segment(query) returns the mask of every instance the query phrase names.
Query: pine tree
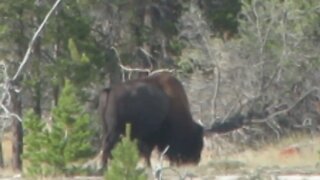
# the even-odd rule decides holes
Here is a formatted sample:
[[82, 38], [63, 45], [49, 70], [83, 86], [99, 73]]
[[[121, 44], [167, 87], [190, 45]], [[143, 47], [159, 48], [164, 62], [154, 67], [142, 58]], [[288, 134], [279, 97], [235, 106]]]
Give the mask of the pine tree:
[[23, 122], [24, 127], [26, 131], [25, 140], [24, 139], [25, 145], [25, 150], [24, 148], [23, 158], [28, 161], [28, 163], [31, 165], [27, 166], [26, 171], [27, 171], [29, 175], [37, 175], [43, 174], [42, 170], [41, 163], [45, 161], [46, 155], [44, 146], [46, 146], [44, 143], [46, 131], [44, 131], [45, 124], [41, 120], [34, 112], [30, 110], [26, 113], [25, 118]]
[[24, 158], [28, 161], [27, 174], [32, 175], [41, 175], [45, 176], [49, 175], [66, 174], [72, 174], [74, 169], [73, 165], [80, 160], [88, 157], [92, 155], [93, 151], [91, 147], [90, 142], [94, 132], [91, 128], [89, 116], [84, 110], [78, 101], [75, 93], [76, 91], [69, 81], [66, 82], [60, 97], [58, 106], [52, 110], [53, 124], [50, 131], [48, 128], [44, 129], [44, 123], [37, 116], [32, 113], [28, 113], [25, 122], [24, 120], [26, 131], [27, 131], [25, 143], [26, 149], [25, 148]]
[[113, 148], [112, 153], [113, 159], [105, 174], [105, 179], [110, 180], [146, 180], [147, 178], [146, 174], [144, 173], [143, 169], [137, 169], [137, 164], [139, 160], [139, 154], [136, 141], [132, 141], [130, 137], [130, 125], [127, 124], [126, 129], [126, 134], [122, 139], [122, 141], [118, 143], [114, 149]]
[[[75, 93], [76, 89], [66, 80], [65, 86], [62, 92], [59, 102], [58, 107], [54, 108], [52, 113], [54, 122], [55, 123], [54, 127], [58, 129], [58, 131], [63, 131], [63, 135], [66, 142], [64, 149], [64, 156], [68, 162], [72, 162], [77, 160], [81, 157], [85, 157], [92, 154], [92, 150], [90, 144], [88, 143], [93, 134], [92, 128], [90, 131], [90, 119], [88, 114], [84, 112], [84, 110], [81, 105], [79, 101], [76, 100], [77, 98]], [[58, 137], [62, 136], [60, 134]]]

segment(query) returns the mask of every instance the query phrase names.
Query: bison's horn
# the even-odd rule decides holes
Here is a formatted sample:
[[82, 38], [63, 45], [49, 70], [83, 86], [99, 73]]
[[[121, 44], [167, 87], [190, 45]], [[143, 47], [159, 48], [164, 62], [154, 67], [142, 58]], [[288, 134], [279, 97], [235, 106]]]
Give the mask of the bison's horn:
[[204, 123], [200, 120], [202, 119], [198, 119], [198, 124], [202, 126], [203, 127], [204, 127]]

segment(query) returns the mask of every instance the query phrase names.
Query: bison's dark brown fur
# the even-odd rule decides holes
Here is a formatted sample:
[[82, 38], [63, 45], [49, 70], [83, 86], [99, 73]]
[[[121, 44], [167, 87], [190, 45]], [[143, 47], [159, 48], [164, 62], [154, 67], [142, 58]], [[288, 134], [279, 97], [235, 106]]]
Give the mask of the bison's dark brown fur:
[[141, 154], [145, 157], [150, 166], [150, 156], [153, 149], [157, 147], [162, 151], [166, 146], [170, 146], [166, 155], [170, 161], [177, 164], [186, 163], [198, 163], [200, 159], [201, 153], [203, 146], [203, 128], [198, 124], [193, 121], [190, 111], [189, 105], [186, 94], [181, 83], [167, 71], [161, 73], [157, 73], [142, 79], [130, 81], [116, 85], [109, 89], [104, 89], [100, 95], [100, 103], [99, 107], [101, 112], [104, 132], [103, 147], [103, 153], [102, 162], [105, 166], [110, 155], [110, 152], [119, 139], [120, 135], [124, 133], [125, 124], [129, 122], [132, 126], [132, 137], [138, 140], [139, 149]]

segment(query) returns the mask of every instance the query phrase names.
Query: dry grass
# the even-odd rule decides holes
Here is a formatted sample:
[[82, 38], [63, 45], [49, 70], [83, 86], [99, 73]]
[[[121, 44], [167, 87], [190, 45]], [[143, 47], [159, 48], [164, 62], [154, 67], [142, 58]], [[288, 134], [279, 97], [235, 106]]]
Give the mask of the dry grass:
[[308, 166], [315, 165], [319, 160], [319, 156], [315, 150], [313, 148], [309, 149], [309, 147], [301, 147], [299, 152], [293, 151], [294, 153], [285, 154], [281, 153], [283, 151], [277, 147], [272, 146], [268, 146], [258, 151], [248, 150], [242, 153], [234, 155], [228, 158], [244, 162], [249, 166], [253, 167], [266, 166], [292, 167], [297, 166]]
[[11, 135], [12, 134], [8, 133], [4, 135], [2, 143], [3, 150], [4, 164], [5, 167], [4, 168], [0, 168], [0, 177], [2, 176], [6, 176], [14, 174], [14, 173], [10, 167], [11, 165], [12, 150]]
[[[239, 153], [234, 153], [226, 155], [219, 155], [214, 151], [203, 150], [202, 159], [199, 166], [190, 166], [174, 167], [180, 174], [182, 176], [190, 175], [191, 176], [195, 176], [202, 180], [207, 179], [216, 179], [216, 176], [221, 175], [224, 179], [228, 175], [235, 177], [243, 175], [246, 175], [247, 179], [270, 179], [270, 174], [308, 174], [317, 173], [316, 166], [320, 161], [320, 155], [318, 152], [320, 149], [320, 137], [312, 140], [309, 136], [296, 134], [281, 140], [274, 144], [268, 144], [264, 145], [258, 150], [246, 149]], [[163, 174], [165, 179], [178, 179], [178, 175], [174, 172], [170, 170], [166, 170]], [[159, 162], [156, 159], [155, 164]], [[166, 161], [164, 165], [168, 165]], [[291, 151], [284, 151], [288, 149]], [[153, 157], [157, 159], [157, 156]]]
[[233, 155], [227, 158], [235, 160], [241, 161], [245, 163], [249, 166], [253, 168], [263, 166], [274, 166], [285, 167], [308, 166], [314, 166], [319, 162], [320, 158], [318, 151], [320, 150], [320, 138], [318, 138], [311, 140], [311, 138], [307, 136], [301, 135], [294, 135], [290, 137], [282, 139], [279, 143], [266, 145], [258, 151], [251, 150], [247, 150], [241, 153]]
[[189, 171], [194, 173], [206, 180], [208, 175], [244, 174], [249, 175], [259, 174], [263, 177], [271, 173], [285, 174], [295, 173], [310, 174], [319, 172], [316, 166], [319, 165], [320, 160], [320, 156], [319, 152], [320, 148], [320, 137], [315, 138], [313, 139], [309, 136], [296, 134], [281, 140], [274, 144], [268, 144], [264, 145], [258, 150], [246, 149], [242, 152], [219, 156], [216, 152], [204, 150], [200, 166], [192, 167]]
[[[259, 150], [246, 149], [239, 153], [235, 153], [227, 155], [219, 155], [213, 151], [204, 150], [203, 152], [202, 159], [199, 166], [190, 166], [174, 167], [180, 174], [182, 176], [197, 176], [202, 178], [200, 179], [212, 179], [215, 175], [232, 174], [248, 174], [264, 167], [279, 169], [287, 168], [306, 167], [315, 167], [320, 161], [320, 155], [318, 152], [320, 149], [320, 137], [312, 139], [308, 136], [304, 135], [292, 135], [291, 137], [285, 138], [275, 144], [269, 144], [265, 145]], [[10, 168], [11, 150], [11, 142], [9, 136], [7, 136], [2, 143], [4, 150], [4, 157], [6, 168], [4, 169], [0, 169], [1, 176], [6, 176], [15, 174]], [[177, 179], [177, 174], [173, 171], [167, 169], [164, 173], [164, 179]], [[154, 153], [152, 162], [155, 168], [159, 163], [158, 158], [158, 154]], [[164, 165], [166, 167], [170, 165], [165, 160]], [[292, 151], [283, 151], [289, 148], [294, 150]]]

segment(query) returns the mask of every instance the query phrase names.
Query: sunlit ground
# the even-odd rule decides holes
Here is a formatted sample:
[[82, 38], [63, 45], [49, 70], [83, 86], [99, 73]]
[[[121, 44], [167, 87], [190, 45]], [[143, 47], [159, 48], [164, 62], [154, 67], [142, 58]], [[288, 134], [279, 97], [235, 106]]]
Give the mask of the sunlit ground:
[[[320, 159], [320, 137], [315, 138], [313, 139], [308, 136], [300, 135], [295, 135], [291, 137], [286, 138], [275, 144], [264, 145], [258, 150], [246, 149], [242, 152], [229, 154], [219, 153], [215, 150], [211, 150], [207, 148], [204, 149], [202, 155], [202, 159], [198, 166], [189, 165], [189, 166], [174, 167], [168, 168], [169, 164], [165, 159], [162, 163], [162, 168], [164, 168], [162, 175], [163, 179], [177, 179], [181, 178], [197, 180], [204, 179], [239, 179], [238, 176], [244, 176], [244, 179], [249, 179], [256, 175], [257, 179], [271, 179], [271, 175], [307, 175], [312, 179], [316, 179], [320, 177], [312, 177], [309, 175], [320, 175], [320, 169], [319, 165]], [[11, 148], [11, 143], [9, 134], [7, 134], [2, 142], [4, 154], [5, 169], [0, 169], [0, 177], [11, 177], [17, 174], [10, 169], [11, 163], [10, 161], [12, 155]], [[158, 153], [153, 153], [152, 164], [153, 169], [148, 169], [151, 180], [155, 171], [155, 170], [161, 167]], [[283, 176], [285, 178], [277, 178], [280, 179], [288, 179], [287, 177]], [[95, 179], [103, 179], [100, 177], [95, 177]], [[211, 138], [211, 142], [216, 139]], [[307, 178], [299, 178], [303, 180]]]

